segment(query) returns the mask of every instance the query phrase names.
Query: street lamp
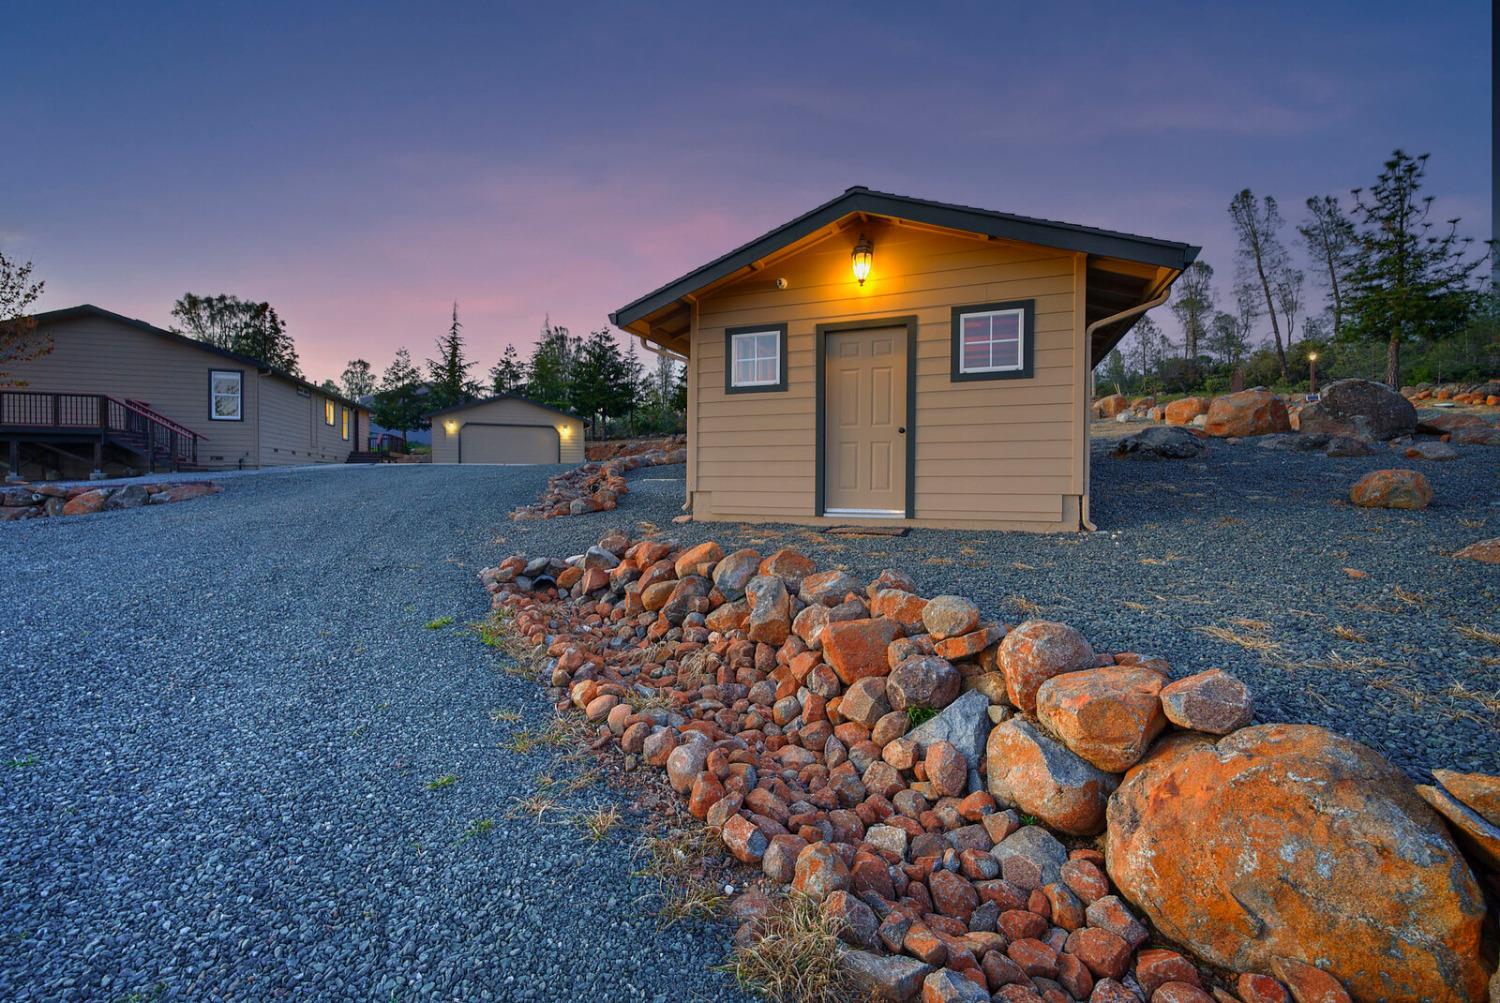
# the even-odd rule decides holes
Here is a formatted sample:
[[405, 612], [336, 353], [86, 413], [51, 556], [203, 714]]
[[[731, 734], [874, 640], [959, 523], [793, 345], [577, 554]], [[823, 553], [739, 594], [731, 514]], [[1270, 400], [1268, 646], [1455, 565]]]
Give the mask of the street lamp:
[[1317, 371], [1317, 366], [1318, 352], [1308, 352], [1309, 374], [1309, 393], [1314, 394], [1318, 392]]

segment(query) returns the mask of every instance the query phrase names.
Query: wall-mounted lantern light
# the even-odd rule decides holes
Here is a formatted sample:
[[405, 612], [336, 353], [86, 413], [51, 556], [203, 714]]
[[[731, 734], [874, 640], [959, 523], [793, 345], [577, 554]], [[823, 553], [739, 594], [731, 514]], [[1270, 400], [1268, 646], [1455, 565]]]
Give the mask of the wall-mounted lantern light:
[[560, 436], [564, 440], [571, 438], [571, 425], [565, 425], [556, 426]]
[[444, 422], [444, 427], [447, 435], [451, 437], [457, 435], [459, 428], [459, 422], [453, 419], [449, 419]]
[[853, 273], [859, 285], [863, 286], [870, 273], [873, 259], [873, 244], [862, 234], [853, 250], [851, 257]]

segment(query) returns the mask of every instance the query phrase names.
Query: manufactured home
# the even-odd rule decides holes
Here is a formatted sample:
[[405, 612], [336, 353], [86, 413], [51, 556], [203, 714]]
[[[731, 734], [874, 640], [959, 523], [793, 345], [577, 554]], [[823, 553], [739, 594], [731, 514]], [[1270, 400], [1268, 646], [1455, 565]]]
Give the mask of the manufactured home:
[[686, 501], [695, 519], [1060, 531], [1093, 527], [1089, 520], [1089, 374], [1147, 309], [1160, 304], [1199, 249], [1188, 244], [855, 188], [621, 308], [610, 319], [649, 349], [684, 359], [688, 375]]
[[514, 394], [499, 395], [439, 410], [429, 414], [433, 463], [501, 464], [580, 464], [585, 458], [583, 421], [573, 415]]
[[204, 470], [344, 462], [361, 454], [369, 428], [368, 408], [262, 362], [95, 306], [85, 305], [36, 315], [36, 333], [50, 347], [41, 357], [9, 366], [9, 385], [0, 386], [0, 441], [7, 444], [11, 474], [37, 478], [49, 467], [71, 477], [103, 470], [106, 464], [144, 470], [183, 468]]

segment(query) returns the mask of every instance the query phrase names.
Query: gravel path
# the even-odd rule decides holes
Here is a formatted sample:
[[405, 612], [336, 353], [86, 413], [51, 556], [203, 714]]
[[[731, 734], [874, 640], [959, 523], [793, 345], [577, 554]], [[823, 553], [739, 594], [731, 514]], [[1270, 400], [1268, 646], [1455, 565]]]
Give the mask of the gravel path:
[[[1500, 535], [1500, 448], [1459, 446], [1460, 459], [1442, 462], [1404, 461], [1392, 454], [1352, 458], [1272, 451], [1253, 444], [1216, 442], [1204, 459], [1191, 461], [1116, 460], [1108, 455], [1111, 439], [1094, 443], [1092, 515], [1101, 532], [1090, 534], [1032, 534], [915, 530], [905, 537], [831, 537], [803, 526], [669, 525], [682, 499], [682, 483], [661, 480], [674, 467], [635, 471], [632, 490], [617, 512], [575, 518], [601, 527], [628, 519], [649, 519], [688, 543], [713, 537], [725, 547], [794, 548], [869, 576], [888, 566], [909, 572], [926, 595], [952, 592], [970, 597], [997, 618], [1011, 624], [1031, 616], [1068, 621], [1102, 649], [1146, 651], [1167, 658], [1179, 675], [1222, 666], [1252, 684], [1261, 720], [1320, 723], [1365, 741], [1419, 779], [1433, 766], [1500, 773], [1500, 568], [1446, 556], [1473, 541]], [[1399, 465], [1422, 470], [1436, 491], [1434, 504], [1420, 512], [1357, 509], [1347, 503], [1348, 487], [1366, 471]], [[1220, 627], [1253, 648], [1201, 632]], [[1463, 632], [1463, 628], [1491, 632], [1490, 641]]]
[[[497, 671], [502, 660], [462, 627], [487, 608], [476, 577], [480, 565], [539, 536], [578, 547], [598, 530], [585, 520], [513, 526], [504, 513], [538, 493], [549, 469], [407, 466], [225, 478], [225, 494], [180, 505], [0, 526], [0, 666], [0, 1000], [361, 1000], [739, 999], [709, 966], [723, 959], [727, 930], [702, 924], [659, 931], [631, 871], [631, 825], [594, 844], [564, 814], [508, 819], [514, 801], [540, 789], [542, 774], [571, 775], [555, 749], [522, 756], [499, 745], [518, 728], [545, 726], [552, 711], [537, 685]], [[624, 798], [597, 786], [567, 799], [575, 808]], [[517, 710], [520, 722], [492, 721], [491, 710]], [[455, 624], [434, 630], [424, 625], [447, 615]]]
[[[462, 627], [485, 612], [477, 569], [508, 553], [576, 553], [614, 524], [770, 550], [785, 544], [864, 573], [900, 566], [928, 593], [961, 592], [1011, 623], [1032, 614], [1070, 621], [1100, 646], [1160, 653], [1183, 673], [1219, 664], [1253, 684], [1263, 719], [1323, 722], [1373, 745], [1417, 777], [1432, 765], [1500, 772], [1500, 647], [1461, 629], [1500, 632], [1500, 571], [1445, 555], [1500, 530], [1500, 451], [1467, 446], [1455, 462], [1421, 464], [1438, 496], [1427, 512], [1363, 511], [1343, 503], [1350, 482], [1391, 457], [1336, 459], [1218, 443], [1203, 461], [1116, 462], [1096, 443], [1093, 534], [1048, 535], [915, 531], [905, 538], [828, 536], [796, 526], [670, 525], [683, 497], [680, 466], [637, 470], [620, 511], [542, 522], [510, 523], [505, 513], [536, 496], [552, 468], [370, 467], [322, 477], [293, 473], [226, 479], [226, 493], [182, 505], [0, 526], [0, 609], [0, 921], [0, 998], [28, 1000], [365, 1000], [738, 999], [731, 986], [706, 968], [724, 956], [726, 929], [707, 925], [658, 930], [631, 877], [629, 831], [595, 845], [560, 817], [509, 819], [507, 809], [571, 767], [544, 750], [523, 757], [500, 746], [516, 729], [543, 725], [551, 711], [537, 686], [496, 670], [503, 662]], [[624, 796], [596, 787], [571, 798], [576, 808]], [[517, 710], [520, 722], [492, 721], [490, 711]], [[1205, 634], [1221, 627], [1256, 649]]]

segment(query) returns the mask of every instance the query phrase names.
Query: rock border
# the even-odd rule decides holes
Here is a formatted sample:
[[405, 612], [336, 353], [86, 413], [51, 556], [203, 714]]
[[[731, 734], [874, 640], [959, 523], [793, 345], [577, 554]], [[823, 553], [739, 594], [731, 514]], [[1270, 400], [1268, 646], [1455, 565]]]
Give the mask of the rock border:
[[79, 485], [69, 488], [51, 484], [13, 484], [0, 486], [0, 522], [43, 517], [74, 516], [183, 501], [223, 492], [223, 487], [211, 481], [175, 481], [92, 487]]
[[[920, 597], [907, 575], [887, 569], [868, 584], [841, 570], [821, 571], [798, 551], [724, 553], [713, 541], [688, 547], [611, 530], [584, 554], [566, 558], [513, 556], [479, 574], [497, 614], [518, 641], [532, 649], [560, 713], [581, 712], [595, 731], [592, 747], [619, 749], [625, 770], [663, 769], [672, 788], [742, 864], [759, 868], [767, 881], [815, 900], [843, 933], [846, 966], [862, 987], [881, 999], [966, 1000], [1221, 1003], [1351, 998], [1323, 959], [1274, 956], [1263, 971], [1225, 972], [1152, 931], [1141, 903], [1129, 903], [1094, 837], [1116, 821], [1112, 793], [1162, 750], [1227, 736], [1250, 741], [1251, 695], [1239, 680], [1216, 669], [1172, 681], [1164, 661], [1132, 652], [1097, 652], [1070, 626], [1039, 620], [1010, 627], [983, 621], [979, 607], [958, 596]], [[751, 905], [735, 910], [744, 919], [735, 944], [753, 944], [763, 907]], [[1330, 735], [1311, 726], [1258, 726]], [[1429, 998], [1459, 999], [1450, 986]], [[1483, 873], [1482, 852], [1468, 865]], [[1425, 822], [1442, 834], [1436, 813]]]

